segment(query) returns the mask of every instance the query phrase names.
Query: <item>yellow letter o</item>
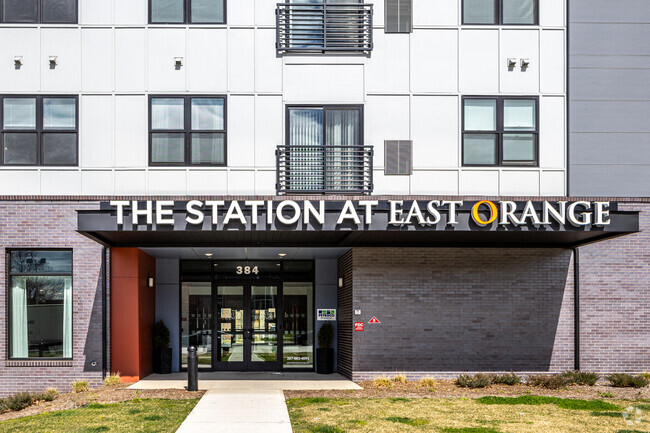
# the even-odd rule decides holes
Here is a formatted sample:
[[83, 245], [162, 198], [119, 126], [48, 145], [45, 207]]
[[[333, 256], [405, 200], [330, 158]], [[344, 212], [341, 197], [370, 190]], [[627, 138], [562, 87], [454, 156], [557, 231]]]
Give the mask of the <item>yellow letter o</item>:
[[[472, 209], [472, 215], [475, 222], [481, 225], [486, 225], [490, 224], [496, 220], [498, 216], [498, 210], [496, 205], [491, 201], [485, 200], [476, 203]], [[479, 209], [482, 204], [486, 204], [489, 206], [491, 213], [490, 219], [486, 221], [481, 219], [479, 213]]]

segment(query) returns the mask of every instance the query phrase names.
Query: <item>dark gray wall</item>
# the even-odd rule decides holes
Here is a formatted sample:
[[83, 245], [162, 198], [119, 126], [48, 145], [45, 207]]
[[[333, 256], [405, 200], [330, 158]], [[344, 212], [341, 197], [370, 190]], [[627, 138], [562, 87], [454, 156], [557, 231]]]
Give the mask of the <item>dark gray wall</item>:
[[588, 195], [593, 196], [646, 197], [650, 195], [650, 0], [571, 0], [569, 4], [569, 185], [569, 195], [576, 196]]
[[179, 318], [180, 314], [179, 295], [179, 260], [175, 259], [156, 259], [156, 321], [163, 320], [170, 331], [170, 336], [172, 352], [172, 372], [178, 372], [180, 368], [180, 362], [179, 358], [180, 348], [180, 325]]

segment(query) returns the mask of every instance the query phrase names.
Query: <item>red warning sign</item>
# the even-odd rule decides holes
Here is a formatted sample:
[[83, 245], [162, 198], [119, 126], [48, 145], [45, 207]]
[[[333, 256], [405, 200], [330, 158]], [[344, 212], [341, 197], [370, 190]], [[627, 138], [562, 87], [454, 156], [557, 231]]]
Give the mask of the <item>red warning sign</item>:
[[364, 331], [364, 322], [355, 322], [354, 327], [355, 331], [358, 332]]
[[372, 324], [379, 324], [381, 323], [377, 318], [376, 316], [372, 316], [374, 317], [367, 323]]

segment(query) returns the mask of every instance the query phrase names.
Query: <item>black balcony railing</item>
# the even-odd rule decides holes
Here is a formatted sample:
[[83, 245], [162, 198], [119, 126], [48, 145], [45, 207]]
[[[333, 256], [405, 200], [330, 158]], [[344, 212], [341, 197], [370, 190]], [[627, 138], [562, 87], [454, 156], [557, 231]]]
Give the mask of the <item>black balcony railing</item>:
[[279, 3], [276, 10], [276, 25], [277, 39], [276, 48], [279, 53], [313, 53], [342, 52], [368, 54], [373, 50], [372, 32], [373, 18], [373, 4], [327, 3]]
[[278, 146], [276, 153], [277, 169], [277, 183], [276, 187], [278, 194], [371, 194], [373, 189], [372, 169], [373, 165], [373, 147], [359, 145], [327, 146], [291, 145], [289, 146]]

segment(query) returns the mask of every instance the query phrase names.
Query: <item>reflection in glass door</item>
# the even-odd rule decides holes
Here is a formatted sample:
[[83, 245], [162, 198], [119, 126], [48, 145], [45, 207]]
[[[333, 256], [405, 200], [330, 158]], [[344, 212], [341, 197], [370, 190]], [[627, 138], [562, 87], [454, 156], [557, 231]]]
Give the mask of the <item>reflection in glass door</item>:
[[278, 325], [279, 295], [279, 285], [255, 285], [246, 284], [235, 286], [217, 286], [216, 306], [217, 316], [216, 324], [218, 337], [217, 342], [219, 356], [214, 359], [214, 370], [277, 370], [281, 368], [278, 340], [280, 330]]
[[217, 289], [217, 324], [219, 363], [237, 364], [241, 367], [244, 362], [245, 351], [244, 344], [245, 332], [244, 321], [244, 286], [219, 286]]
[[256, 363], [278, 363], [278, 323], [277, 319], [278, 297], [278, 286], [252, 286], [250, 289], [251, 293], [250, 297], [251, 301], [250, 305], [252, 322], [251, 331], [251, 362]]
[[184, 282], [182, 285], [181, 329], [182, 333], [182, 345], [181, 368], [187, 368], [187, 348], [190, 346], [196, 346], [197, 350], [199, 368], [212, 368], [212, 292], [211, 283], [207, 282]]

